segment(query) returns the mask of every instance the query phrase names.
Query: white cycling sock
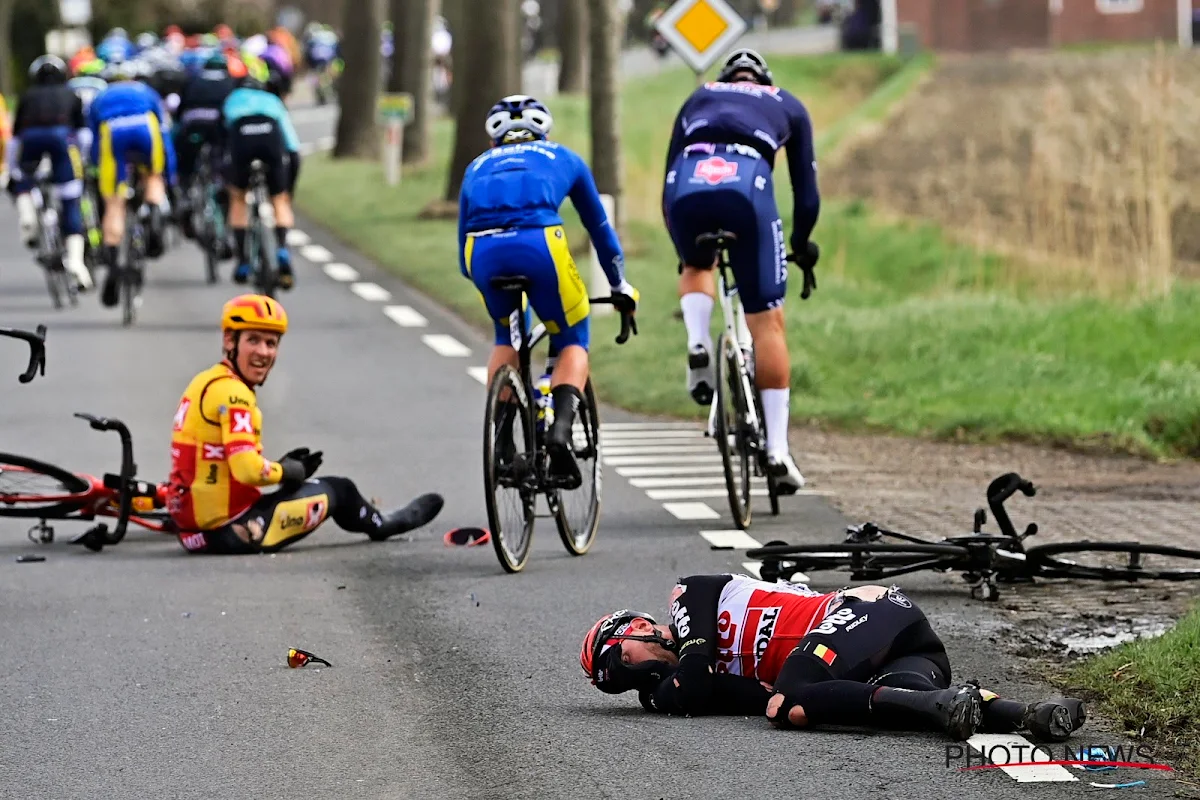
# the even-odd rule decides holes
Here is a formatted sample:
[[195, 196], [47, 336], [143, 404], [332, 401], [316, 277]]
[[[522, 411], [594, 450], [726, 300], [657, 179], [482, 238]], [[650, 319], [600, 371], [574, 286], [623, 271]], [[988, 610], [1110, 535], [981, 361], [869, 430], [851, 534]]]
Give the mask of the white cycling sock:
[[788, 454], [789, 449], [787, 437], [789, 417], [790, 389], [761, 389], [761, 395], [766, 428], [768, 456], [780, 458]]
[[714, 299], [706, 294], [698, 292], [693, 292], [681, 296], [680, 303], [687, 333], [688, 347], [689, 351], [697, 344], [703, 344], [711, 354], [712, 344], [710, 330], [711, 317], [714, 304]]

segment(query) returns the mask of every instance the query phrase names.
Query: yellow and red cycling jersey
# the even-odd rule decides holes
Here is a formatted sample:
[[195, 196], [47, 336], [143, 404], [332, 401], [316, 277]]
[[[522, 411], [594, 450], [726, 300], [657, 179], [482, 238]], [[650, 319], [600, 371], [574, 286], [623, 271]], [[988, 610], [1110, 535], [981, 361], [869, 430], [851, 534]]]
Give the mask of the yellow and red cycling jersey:
[[243, 512], [262, 495], [258, 487], [278, 484], [282, 478], [282, 466], [263, 457], [261, 441], [262, 416], [253, 390], [223, 361], [199, 374], [190, 382], [181, 399], [175, 415], [172, 442], [172, 468], [170, 476], [167, 508], [179, 530], [185, 532], [218, 528]]

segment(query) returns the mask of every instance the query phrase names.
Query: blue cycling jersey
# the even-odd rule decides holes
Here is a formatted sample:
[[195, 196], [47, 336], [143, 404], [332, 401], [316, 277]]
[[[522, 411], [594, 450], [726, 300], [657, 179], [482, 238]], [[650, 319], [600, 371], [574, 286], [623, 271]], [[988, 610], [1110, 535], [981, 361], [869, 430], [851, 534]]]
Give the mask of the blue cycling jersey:
[[675, 121], [666, 162], [666, 172], [670, 172], [676, 159], [687, 145], [696, 143], [741, 144], [752, 146], [774, 167], [776, 152], [783, 148], [786, 152], [795, 205], [793, 240], [807, 241], [818, 218], [820, 206], [811, 120], [803, 103], [792, 94], [778, 87], [744, 82], [733, 83], [711, 82], [697, 88], [684, 104]]
[[121, 81], [110, 85], [93, 99], [89, 112], [89, 123], [93, 130], [97, 129], [101, 123], [123, 117], [137, 116], [151, 113], [156, 116], [161, 127], [166, 128], [166, 116], [161, 97], [151, 87], [136, 81]]
[[120, 63], [132, 59], [136, 53], [136, 46], [127, 39], [119, 37], [107, 37], [96, 48], [96, 53], [98, 57], [107, 62], [114, 63]]
[[286, 107], [281, 99], [268, 91], [244, 88], [239, 88], [230, 93], [224, 104], [223, 111], [227, 126], [232, 126], [240, 119], [251, 116], [265, 116], [275, 120], [284, 138], [285, 145], [290, 152], [298, 152], [300, 143]]
[[624, 260], [620, 244], [604, 210], [590, 169], [580, 156], [557, 142], [535, 141], [495, 147], [476, 158], [467, 169], [460, 192], [459, 221], [460, 268], [465, 276], [467, 271], [463, 253], [468, 233], [494, 229], [515, 228], [542, 228], [563, 224], [558, 210], [568, 196], [572, 201], [599, 254], [601, 263], [612, 287], [623, 281]]

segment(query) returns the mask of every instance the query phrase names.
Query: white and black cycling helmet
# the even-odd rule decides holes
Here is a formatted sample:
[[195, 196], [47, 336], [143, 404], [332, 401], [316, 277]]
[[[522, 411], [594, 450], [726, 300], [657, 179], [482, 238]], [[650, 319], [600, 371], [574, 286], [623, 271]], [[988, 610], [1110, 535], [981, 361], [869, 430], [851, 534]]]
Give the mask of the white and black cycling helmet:
[[34, 83], [42, 85], [66, 83], [67, 77], [67, 65], [59, 56], [48, 54], [39, 57], [32, 62], [29, 69], [29, 76]]
[[485, 129], [492, 142], [496, 144], [546, 138], [553, 126], [553, 118], [544, 104], [532, 97], [524, 95], [512, 95], [502, 99], [491, 108], [485, 121]]
[[750, 72], [755, 76], [755, 81], [761, 85], [773, 85], [773, 76], [764, 58], [755, 50], [747, 48], [741, 48], [733, 52], [726, 60], [718, 77], [718, 82], [728, 82], [736, 74], [743, 71]]

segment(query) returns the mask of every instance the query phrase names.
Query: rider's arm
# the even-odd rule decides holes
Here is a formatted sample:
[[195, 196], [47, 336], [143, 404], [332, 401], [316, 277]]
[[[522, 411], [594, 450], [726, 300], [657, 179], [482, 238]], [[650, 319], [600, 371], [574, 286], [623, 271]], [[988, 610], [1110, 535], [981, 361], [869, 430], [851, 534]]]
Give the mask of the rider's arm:
[[610, 287], [620, 286], [624, 279], [624, 258], [615, 230], [607, 216], [599, 195], [591, 170], [581, 158], [574, 156], [576, 164], [576, 175], [568, 195], [579, 214], [581, 220], [590, 236], [599, 256], [601, 265], [608, 279]]
[[276, 112], [276, 118], [279, 123], [287, 150], [292, 153], [298, 153], [300, 148], [300, 144], [297, 133], [295, 129], [286, 106], [281, 99], [277, 98], [272, 95]]
[[470, 180], [470, 167], [468, 167], [467, 173], [464, 177], [460, 191], [458, 221], [458, 257], [461, 274], [465, 277], [470, 278], [466, 262], [466, 253], [465, 249], [467, 238], [466, 224], [467, 220], [467, 212], [469, 201], [468, 187]]
[[[257, 486], [273, 485], [281, 482], [283, 475], [282, 466], [263, 457], [259, 451], [259, 438], [254, 423], [256, 403], [253, 392], [241, 381], [231, 378], [217, 381], [207, 388], [204, 398], [204, 414], [207, 419], [218, 418], [225, 457], [232, 475], [239, 483]], [[211, 416], [209, 411], [216, 411], [216, 417]]]
[[793, 243], [807, 242], [817, 222], [820, 209], [820, 199], [817, 182], [817, 174], [812, 125], [807, 110], [799, 100], [789, 95], [784, 98], [789, 106], [792, 131], [786, 147], [787, 160], [794, 200]]
[[75, 96], [72, 114], [72, 126], [76, 133], [76, 139], [79, 152], [89, 154], [92, 149], [92, 133], [85, 114], [81, 97]]
[[675, 683], [676, 673], [663, 680], [654, 692], [648, 693], [643, 700], [643, 706], [651, 711], [682, 716], [720, 715], [743, 716], [764, 716], [772, 691], [754, 678], [719, 672], [712, 677], [712, 691], [708, 702], [703, 704], [685, 703], [679, 686]]

